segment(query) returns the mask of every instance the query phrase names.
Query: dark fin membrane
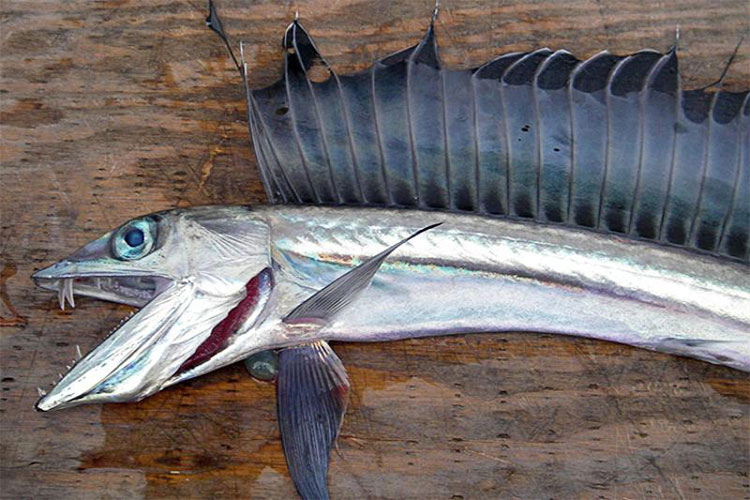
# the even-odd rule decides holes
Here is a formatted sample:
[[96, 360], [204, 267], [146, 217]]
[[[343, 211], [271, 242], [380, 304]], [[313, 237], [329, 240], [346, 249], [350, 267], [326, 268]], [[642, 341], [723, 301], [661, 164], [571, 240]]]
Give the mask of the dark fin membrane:
[[681, 89], [676, 47], [665, 54], [646, 50], [624, 57], [601, 53], [583, 62], [564, 51], [539, 50], [524, 54], [506, 54], [474, 70], [450, 70], [441, 65], [432, 23], [418, 44], [375, 62], [369, 70], [355, 75], [337, 76], [320, 55], [307, 31], [295, 20], [285, 33], [286, 67], [284, 79], [268, 88], [248, 91], [250, 126], [260, 171], [271, 203], [400, 207], [502, 216], [580, 227], [747, 261], [750, 224], [745, 203], [750, 165], [746, 149], [749, 116], [743, 112], [746, 93]]
[[289, 471], [298, 492], [303, 499], [329, 499], [326, 481], [331, 451], [339, 431], [346, 409], [350, 385], [343, 364], [325, 341], [315, 343], [288, 348], [281, 351], [279, 373], [277, 381], [277, 411], [283, 446]]
[[224, 31], [222, 23], [214, 5], [213, 0], [209, 0], [208, 4], [209, 12], [206, 21], [206, 26], [216, 33], [224, 42], [237, 69], [244, 78], [244, 74], [242, 69], [235, 56], [228, 38]]

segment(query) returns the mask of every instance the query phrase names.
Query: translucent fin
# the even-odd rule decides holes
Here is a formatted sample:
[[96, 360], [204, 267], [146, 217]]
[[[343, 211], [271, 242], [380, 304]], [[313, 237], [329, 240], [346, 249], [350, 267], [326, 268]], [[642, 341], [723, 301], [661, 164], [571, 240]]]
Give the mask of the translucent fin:
[[413, 238], [443, 223], [437, 223], [423, 228], [352, 269], [341, 276], [303, 302], [288, 314], [283, 321], [288, 324], [303, 323], [310, 323], [323, 324], [331, 320], [334, 315], [353, 301], [363, 291], [368, 287], [373, 277], [388, 256], [399, 247]]
[[298, 492], [303, 499], [329, 499], [326, 481], [331, 452], [343, 420], [347, 405], [350, 385], [343, 364], [325, 341], [320, 342], [288, 348], [281, 351], [279, 373], [277, 381], [277, 411], [283, 446], [289, 471]]

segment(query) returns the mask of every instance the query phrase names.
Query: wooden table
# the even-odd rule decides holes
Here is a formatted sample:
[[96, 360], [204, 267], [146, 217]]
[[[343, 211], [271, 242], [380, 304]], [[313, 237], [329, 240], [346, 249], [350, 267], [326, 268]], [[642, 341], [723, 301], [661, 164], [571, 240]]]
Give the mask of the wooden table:
[[[140, 403], [82, 407], [45, 414], [33, 412], [37, 386], [47, 387], [74, 355], [76, 344], [90, 351], [130, 308], [79, 298], [76, 310], [59, 311], [56, 296], [33, 287], [28, 275], [133, 216], [166, 208], [213, 203], [262, 203], [264, 199], [248, 137], [241, 81], [218, 38], [204, 27], [204, 1], [2, 2], [1, 32], [2, 166], [0, 173], [0, 313], [2, 317], [0, 385], [0, 494], [6, 498], [142, 498], [212, 497], [289, 498], [295, 494], [286, 470], [276, 424], [273, 386], [251, 380], [240, 366], [232, 366], [158, 394]], [[750, 381], [747, 374], [695, 361], [602, 342], [550, 335], [515, 333], [459, 336], [377, 344], [334, 346], [352, 376], [353, 394], [329, 475], [334, 498], [626, 498], [738, 498], [750, 496]], [[436, 25], [445, 63], [472, 67], [503, 51], [542, 47], [568, 48], [581, 58], [606, 48], [621, 54], [645, 47], [668, 50], [679, 24], [681, 62], [685, 87], [705, 85], [717, 78], [742, 33], [748, 33], [750, 9], [748, 2], [572, 0], [481, 2], [445, 1]], [[281, 75], [281, 34], [296, 10], [332, 64], [340, 73], [364, 68], [374, 59], [418, 41], [428, 22], [432, 1], [404, 2], [357, 1], [266, 3], [223, 0], [218, 2], [225, 26], [235, 42], [244, 40], [253, 86], [267, 85]], [[726, 83], [736, 88], [748, 86], [750, 43], [745, 43]]]

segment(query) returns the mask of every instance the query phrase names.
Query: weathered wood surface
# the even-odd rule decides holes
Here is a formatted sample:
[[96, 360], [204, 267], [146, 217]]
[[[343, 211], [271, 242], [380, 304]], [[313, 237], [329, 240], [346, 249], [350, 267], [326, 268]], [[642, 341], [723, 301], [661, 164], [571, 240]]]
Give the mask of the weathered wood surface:
[[[46, 387], [74, 354], [75, 343], [90, 350], [130, 309], [80, 298], [77, 310], [59, 312], [55, 296], [34, 288], [28, 278], [33, 270], [59, 258], [130, 217], [165, 208], [210, 203], [261, 203], [263, 198], [248, 139], [241, 82], [218, 39], [204, 27], [205, 2], [2, 2], [1, 33], [2, 165], [0, 185], [0, 313], [2, 317], [0, 393], [0, 493], [7, 498], [140, 498], [213, 497], [292, 498], [276, 425], [273, 387], [253, 381], [236, 365], [133, 404], [82, 407], [46, 414], [33, 412], [37, 386]], [[750, 382], [746, 374], [700, 362], [595, 341], [534, 334], [487, 334], [365, 345], [335, 345], [351, 375], [353, 394], [329, 477], [334, 498], [485, 498], [498, 497], [741, 498], [750, 496]], [[445, 1], [436, 26], [444, 62], [471, 67], [502, 51], [549, 46], [588, 56], [605, 47], [620, 54], [646, 47], [668, 49], [678, 24], [685, 86], [702, 86], [716, 79], [737, 41], [750, 25], [748, 2], [575, 0], [507, 1], [496, 3]], [[362, 69], [374, 59], [418, 41], [432, 11], [431, 0], [403, 3], [363, 1], [264, 3], [219, 1], [227, 31], [244, 46], [254, 85], [268, 84], [281, 73], [280, 38], [295, 9], [337, 71]], [[728, 85], [749, 86], [748, 42], [729, 74]]]

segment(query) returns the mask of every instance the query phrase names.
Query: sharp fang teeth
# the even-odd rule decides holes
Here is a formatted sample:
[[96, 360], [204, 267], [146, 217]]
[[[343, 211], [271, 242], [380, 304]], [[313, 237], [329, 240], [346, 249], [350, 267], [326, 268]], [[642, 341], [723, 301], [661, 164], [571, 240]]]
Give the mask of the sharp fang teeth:
[[83, 358], [81, 350], [79, 345], [77, 345], [75, 346], [76, 350], [76, 354], [78, 358], [79, 359]]
[[65, 297], [64, 292], [65, 288], [64, 281], [66, 280], [59, 280], [58, 283], [58, 300], [61, 310], [65, 310]]
[[46, 396], [47, 392], [41, 388], [39, 387], [37, 387], [37, 392], [38, 390], [39, 397], [43, 397]]
[[60, 380], [64, 377], [63, 376], [61, 373], [58, 373], [58, 376]]
[[65, 287], [66, 291], [65, 293], [70, 304], [72, 308], [75, 308], [74, 294], [73, 287], [73, 278], [68, 278], [70, 279], [65, 280]]
[[66, 365], [66, 368], [69, 372], [71, 368], [71, 367], [70, 365]]

